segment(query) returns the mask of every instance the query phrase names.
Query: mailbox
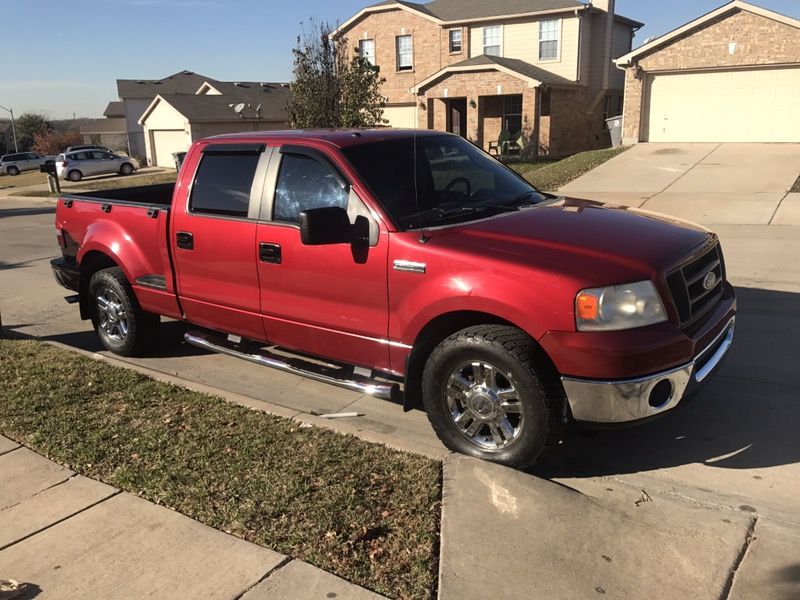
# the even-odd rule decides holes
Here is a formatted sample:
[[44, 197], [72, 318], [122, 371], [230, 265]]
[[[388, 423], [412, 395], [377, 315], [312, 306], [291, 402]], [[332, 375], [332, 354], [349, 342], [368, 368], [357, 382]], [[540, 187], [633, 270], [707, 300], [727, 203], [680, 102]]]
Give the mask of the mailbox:
[[39, 167], [40, 172], [45, 173], [54, 177], [57, 177], [56, 165], [55, 162], [49, 161], [47, 163], [43, 164]]

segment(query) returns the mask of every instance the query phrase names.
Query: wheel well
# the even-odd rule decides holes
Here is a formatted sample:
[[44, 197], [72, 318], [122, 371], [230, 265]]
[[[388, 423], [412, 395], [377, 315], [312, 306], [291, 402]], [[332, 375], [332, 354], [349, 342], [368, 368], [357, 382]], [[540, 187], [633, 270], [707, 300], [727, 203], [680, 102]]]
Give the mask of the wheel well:
[[80, 315], [82, 319], [87, 319], [91, 318], [91, 309], [88, 295], [89, 283], [93, 275], [100, 270], [118, 266], [114, 260], [102, 252], [98, 251], [89, 251], [83, 258], [80, 265], [79, 295], [80, 301]]
[[475, 325], [502, 324], [512, 326], [516, 325], [492, 314], [475, 311], [457, 311], [438, 316], [425, 325], [416, 337], [412, 350], [407, 360], [404, 390], [404, 410], [408, 411], [421, 405], [421, 394], [422, 374], [427, 358], [438, 344], [447, 337], [460, 330]]

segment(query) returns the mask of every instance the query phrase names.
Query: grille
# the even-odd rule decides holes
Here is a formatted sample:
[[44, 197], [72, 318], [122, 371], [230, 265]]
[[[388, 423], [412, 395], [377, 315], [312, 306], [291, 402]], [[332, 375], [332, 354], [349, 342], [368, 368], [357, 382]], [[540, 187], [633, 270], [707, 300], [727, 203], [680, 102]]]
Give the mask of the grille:
[[[682, 325], [695, 320], [717, 304], [722, 295], [725, 276], [724, 262], [719, 244], [715, 246], [699, 257], [694, 259], [667, 275], [667, 282]], [[714, 286], [707, 290], [704, 286], [704, 281], [707, 275], [713, 272], [716, 278]]]

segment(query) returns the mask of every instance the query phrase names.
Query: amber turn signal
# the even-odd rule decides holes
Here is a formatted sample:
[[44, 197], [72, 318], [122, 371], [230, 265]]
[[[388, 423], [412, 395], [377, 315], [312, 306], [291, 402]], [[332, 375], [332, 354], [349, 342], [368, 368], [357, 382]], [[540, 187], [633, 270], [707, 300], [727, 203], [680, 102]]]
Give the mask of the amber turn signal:
[[586, 320], [596, 320], [599, 315], [599, 301], [597, 296], [584, 293], [582, 293], [577, 296], [576, 303], [576, 314], [578, 318]]

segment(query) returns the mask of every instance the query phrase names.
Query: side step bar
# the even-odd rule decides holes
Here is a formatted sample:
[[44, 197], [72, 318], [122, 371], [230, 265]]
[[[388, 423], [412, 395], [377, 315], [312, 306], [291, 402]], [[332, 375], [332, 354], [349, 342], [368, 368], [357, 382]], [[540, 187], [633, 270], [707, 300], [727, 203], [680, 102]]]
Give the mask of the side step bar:
[[190, 344], [200, 348], [250, 361], [261, 365], [270, 367], [322, 382], [338, 386], [382, 399], [391, 399], [398, 385], [385, 382], [380, 382], [354, 374], [351, 369], [344, 367], [338, 368], [317, 364], [297, 358], [290, 358], [261, 349], [254, 352], [247, 351], [239, 344], [232, 343], [224, 336], [195, 331], [190, 331], [184, 335], [184, 339]]

